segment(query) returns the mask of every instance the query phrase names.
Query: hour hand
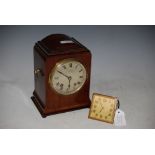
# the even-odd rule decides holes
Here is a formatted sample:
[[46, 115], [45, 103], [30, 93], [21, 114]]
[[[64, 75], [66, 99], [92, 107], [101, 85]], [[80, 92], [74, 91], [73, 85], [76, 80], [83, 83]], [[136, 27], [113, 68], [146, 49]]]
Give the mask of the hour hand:
[[102, 105], [103, 104], [100, 104], [101, 106], [101, 108], [100, 113], [104, 108]]
[[99, 113], [101, 113], [101, 111], [105, 108], [102, 107]]

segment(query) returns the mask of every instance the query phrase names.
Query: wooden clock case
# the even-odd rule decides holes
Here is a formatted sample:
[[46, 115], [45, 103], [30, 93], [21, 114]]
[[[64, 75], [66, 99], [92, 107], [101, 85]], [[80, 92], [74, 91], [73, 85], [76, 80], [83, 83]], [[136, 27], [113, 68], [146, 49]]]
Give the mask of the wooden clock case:
[[[34, 47], [34, 74], [34, 82], [35, 88], [33, 94], [31, 98], [42, 116], [43, 117], [45, 117], [49, 115], [72, 110], [83, 108], [90, 107], [90, 103], [89, 92], [90, 85], [91, 63], [91, 52], [84, 46], [76, 40], [75, 39], [70, 37], [63, 34], [54, 34], [49, 36], [48, 36], [40, 41], [37, 42]], [[87, 73], [87, 77], [85, 82], [83, 86], [80, 90], [73, 94], [69, 95], [62, 95], [53, 90], [49, 84], [49, 75], [56, 64], [58, 62], [65, 59], [70, 59], [68, 58], [72, 58], [82, 63], [85, 68]], [[67, 43], [61, 44], [61, 41], [69, 41], [72, 43]]]

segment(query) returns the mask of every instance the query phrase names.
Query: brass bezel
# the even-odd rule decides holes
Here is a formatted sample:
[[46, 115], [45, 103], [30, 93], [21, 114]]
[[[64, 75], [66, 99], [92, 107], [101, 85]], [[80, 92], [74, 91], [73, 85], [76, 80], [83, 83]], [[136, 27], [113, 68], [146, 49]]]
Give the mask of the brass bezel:
[[105, 97], [108, 98], [113, 99], [117, 101], [117, 99], [117, 97], [109, 96], [96, 93], [93, 93], [92, 98], [92, 102], [90, 107], [89, 112], [88, 118], [101, 121], [104, 122], [113, 124], [114, 122], [115, 110], [116, 112], [117, 106], [117, 102], [116, 103], [115, 108], [113, 110], [113, 115], [112, 118], [113, 116], [113, 121], [112, 122], [110, 121], [104, 120], [99, 118], [91, 117], [91, 111], [94, 101], [95, 96]]
[[[87, 71], [84, 65], [79, 61], [74, 58], [66, 58], [68, 59], [64, 59], [62, 60], [57, 62], [54, 67], [51, 71], [49, 75], [49, 79], [48, 82], [51, 88], [58, 94], [65, 95], [63, 96], [71, 95], [78, 92], [84, 85], [88, 77]], [[85, 71], [86, 75], [85, 82], [84, 80], [83, 84], [74, 91], [68, 94], [64, 93], [61, 93], [56, 90], [53, 85], [52, 79], [55, 72], [58, 66], [62, 65], [61, 64], [70, 62], [71, 61], [79, 62]]]

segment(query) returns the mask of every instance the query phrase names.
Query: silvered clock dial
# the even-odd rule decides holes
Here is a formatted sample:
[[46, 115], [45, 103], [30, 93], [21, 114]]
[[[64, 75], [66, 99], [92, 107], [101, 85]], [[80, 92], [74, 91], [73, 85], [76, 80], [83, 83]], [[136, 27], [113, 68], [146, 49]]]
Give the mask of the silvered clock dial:
[[52, 70], [50, 75], [49, 76], [49, 83], [52, 88], [58, 93], [64, 95], [69, 95], [75, 93], [81, 89], [84, 84], [86, 80], [86, 70], [85, 68], [80, 62], [73, 59], [66, 59], [57, 63], [53, 70]]

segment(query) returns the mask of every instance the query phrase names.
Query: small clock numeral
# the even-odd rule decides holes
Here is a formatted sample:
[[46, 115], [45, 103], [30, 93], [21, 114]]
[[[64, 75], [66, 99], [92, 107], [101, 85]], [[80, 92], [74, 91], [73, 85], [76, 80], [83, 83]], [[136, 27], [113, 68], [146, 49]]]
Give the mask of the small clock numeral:
[[72, 67], [72, 63], [71, 64], [70, 62], [69, 67]]
[[79, 76], [79, 78], [83, 78], [83, 76]]
[[61, 83], [57, 82], [56, 85], [59, 86], [59, 84]]
[[82, 72], [84, 70], [80, 69], [79, 72]]
[[112, 107], [113, 107], [113, 104], [109, 105]]
[[112, 112], [112, 109], [108, 110], [111, 112]]
[[66, 89], [67, 93], [70, 89], [70, 85], [68, 85], [68, 87]]
[[58, 77], [54, 77], [55, 80], [58, 80], [60, 78]]
[[61, 66], [65, 69], [66, 69], [66, 66], [65, 65]]
[[95, 103], [98, 103], [98, 100], [95, 100]]
[[63, 90], [63, 84], [61, 82], [60, 86], [60, 90]]
[[82, 83], [78, 81], [77, 84], [81, 85], [80, 84]]

